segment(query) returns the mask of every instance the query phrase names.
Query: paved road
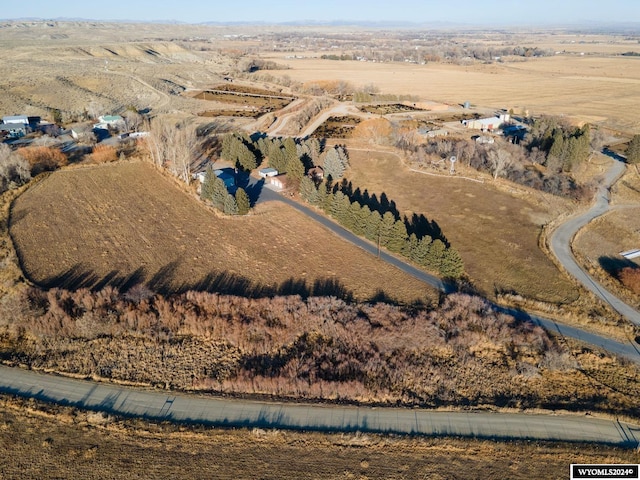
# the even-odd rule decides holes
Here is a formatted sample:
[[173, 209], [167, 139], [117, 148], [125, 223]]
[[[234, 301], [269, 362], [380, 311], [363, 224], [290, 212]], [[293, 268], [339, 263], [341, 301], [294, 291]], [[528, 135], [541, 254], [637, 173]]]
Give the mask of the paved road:
[[609, 211], [609, 188], [625, 171], [625, 164], [620, 161], [614, 161], [613, 166], [607, 171], [604, 181], [597, 194], [596, 200], [591, 208], [586, 212], [570, 219], [555, 230], [552, 234], [550, 240], [551, 250], [568, 272], [592, 292], [635, 325], [640, 325], [640, 313], [625, 303], [607, 290], [579, 266], [572, 252], [571, 245], [573, 239], [578, 230], [595, 218]]
[[125, 416], [141, 417], [156, 421], [165, 420], [184, 423], [195, 423], [231, 427], [252, 427], [302, 430], [412, 434], [500, 439], [520, 439], [602, 443], [634, 448], [640, 443], [640, 426], [612, 420], [599, 419], [588, 416], [431, 411], [418, 409], [374, 408], [255, 402], [234, 399], [230, 400], [181, 395], [158, 391], [148, 391], [58, 377], [14, 368], [0, 367], [0, 391], [26, 397]]
[[[261, 190], [259, 201], [280, 201], [292, 207], [316, 221], [332, 232], [353, 244], [374, 255], [378, 256], [378, 250], [376, 246], [356, 235], [324, 216], [309, 208], [266, 187]], [[379, 251], [379, 256], [380, 260], [390, 264], [443, 292], [448, 293], [455, 291], [453, 286], [444, 282], [439, 278], [433, 275], [427, 273], [383, 251]]]
[[[493, 305], [498, 311], [512, 315], [517, 318], [534, 322], [549, 331], [563, 336], [577, 339], [585, 343], [596, 346], [640, 364], [640, 347], [630, 342], [620, 342], [573, 327], [561, 324], [549, 319], [519, 310]], [[260, 193], [259, 201], [280, 201], [289, 205], [318, 222], [337, 235], [374, 255], [378, 254], [377, 247], [357, 236], [310, 208], [280, 194], [264, 186]], [[444, 282], [440, 279], [421, 270], [383, 251], [380, 254], [380, 259], [393, 265], [404, 272], [446, 293], [455, 292], [455, 286]], [[254, 184], [258, 180], [253, 179]]]

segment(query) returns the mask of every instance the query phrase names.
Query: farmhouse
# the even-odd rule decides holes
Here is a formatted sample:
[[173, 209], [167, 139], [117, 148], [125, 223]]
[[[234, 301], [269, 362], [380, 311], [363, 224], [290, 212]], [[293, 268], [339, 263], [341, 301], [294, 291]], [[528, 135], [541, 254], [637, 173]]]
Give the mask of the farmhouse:
[[4, 124], [10, 124], [27, 125], [31, 122], [29, 122], [29, 117], [25, 115], [15, 115], [13, 116], [6, 116], [2, 118], [3, 125]]
[[[25, 115], [16, 115], [12, 116], [4, 116], [2, 119], [2, 125], [0, 125], [0, 131], [9, 138], [19, 138], [24, 136], [32, 130], [29, 117]], [[36, 125], [39, 120], [39, 117], [34, 117], [35, 120], [37, 118]]]
[[307, 173], [308, 177], [313, 180], [317, 182], [322, 181], [324, 178], [324, 172], [322, 167], [318, 166], [311, 168]]
[[[235, 171], [231, 168], [225, 168], [223, 169], [215, 169], [214, 174], [223, 181], [228, 190], [232, 193], [237, 189]], [[206, 170], [195, 173], [192, 178], [198, 179], [201, 184], [205, 182], [206, 176]]]
[[78, 141], [82, 141], [89, 142], [92, 138], [96, 139], [93, 133], [93, 126], [89, 123], [78, 123], [71, 126], [70, 133], [74, 140]]

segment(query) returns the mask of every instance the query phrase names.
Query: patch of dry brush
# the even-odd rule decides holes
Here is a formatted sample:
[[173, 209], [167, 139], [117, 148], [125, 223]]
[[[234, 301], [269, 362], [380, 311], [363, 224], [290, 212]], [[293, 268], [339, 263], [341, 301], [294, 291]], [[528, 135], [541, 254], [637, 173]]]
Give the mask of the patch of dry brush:
[[[495, 311], [485, 300], [462, 294], [449, 295], [439, 308], [409, 310], [386, 304], [349, 304], [331, 297], [313, 297], [303, 300], [297, 296], [251, 299], [192, 291], [172, 297], [155, 296], [141, 287], [122, 295], [110, 287], [98, 292], [30, 289], [2, 303], [2, 357], [6, 361], [77, 374], [161, 385], [179, 389], [200, 389], [237, 394], [259, 394], [338, 401], [424, 405], [490, 405], [579, 409], [611, 409], [631, 413], [636, 388], [610, 390], [578, 371], [575, 357], [540, 328]], [[629, 366], [625, 375], [637, 378], [639, 374]], [[607, 359], [608, 364], [618, 365], [616, 360]]]

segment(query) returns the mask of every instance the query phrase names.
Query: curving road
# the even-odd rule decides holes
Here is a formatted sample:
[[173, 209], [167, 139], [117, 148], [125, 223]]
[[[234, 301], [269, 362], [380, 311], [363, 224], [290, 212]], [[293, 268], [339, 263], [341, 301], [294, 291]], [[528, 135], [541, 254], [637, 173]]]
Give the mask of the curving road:
[[[382, 250], [378, 251], [378, 247], [360, 237], [312, 209], [280, 194], [266, 186], [260, 192], [259, 202], [270, 201], [280, 201], [290, 206], [324, 226], [324, 227], [347, 241], [380, 258], [380, 260], [390, 264], [422, 281], [427, 284], [445, 293], [451, 293], [455, 291], [455, 287], [443, 281], [439, 278], [423, 271]], [[251, 179], [256, 183], [257, 179]]]
[[598, 191], [594, 204], [587, 212], [571, 218], [556, 229], [550, 237], [550, 246], [553, 253], [568, 272], [594, 294], [635, 325], [640, 326], [640, 313], [607, 290], [579, 266], [572, 252], [571, 244], [574, 237], [579, 230], [591, 221], [609, 210], [609, 189], [624, 172], [626, 168], [625, 164], [620, 161], [615, 161], [612, 167], [606, 172], [604, 180]]
[[[500, 312], [507, 313], [519, 319], [533, 322], [551, 332], [558, 335], [577, 339], [587, 344], [597, 346], [609, 352], [623, 357], [636, 363], [640, 364], [640, 349], [631, 342], [621, 342], [570, 326], [562, 324], [550, 319], [519, 310], [499, 306], [494, 304], [493, 307]], [[374, 255], [378, 255], [378, 251], [376, 246], [347, 230], [331, 220], [312, 209], [280, 194], [265, 186], [260, 193], [258, 202], [271, 201], [279, 201], [287, 204], [316, 221], [335, 234], [368, 252]], [[455, 286], [444, 282], [439, 278], [423, 271], [382, 250], [379, 254], [380, 260], [387, 262], [406, 273], [445, 293], [451, 293], [457, 290]], [[258, 180], [252, 179], [254, 185]]]
[[311, 405], [297, 403], [257, 402], [233, 399], [229, 400], [180, 395], [158, 391], [149, 391], [95, 383], [0, 366], [0, 392], [129, 417], [140, 417], [152, 420], [202, 424], [230, 427], [254, 427], [302, 430], [385, 433], [439, 436], [457, 436], [503, 440], [542, 440], [601, 443], [631, 448], [637, 447], [640, 441], [640, 426], [618, 421], [577, 415], [521, 414], [478, 412], [450, 412], [415, 409], [382, 408]]

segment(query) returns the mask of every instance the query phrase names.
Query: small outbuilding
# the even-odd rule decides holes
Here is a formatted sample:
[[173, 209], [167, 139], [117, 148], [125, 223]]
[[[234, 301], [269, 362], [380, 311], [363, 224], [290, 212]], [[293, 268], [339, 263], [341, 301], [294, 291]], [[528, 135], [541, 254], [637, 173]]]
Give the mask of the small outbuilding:
[[278, 170], [274, 168], [269, 167], [269, 168], [260, 169], [258, 173], [261, 178], [274, 177], [278, 175]]
[[287, 185], [287, 178], [286, 174], [281, 174], [283, 175], [272, 176], [268, 178], [268, 180], [269, 184], [279, 190], [280, 190], [284, 189]]

